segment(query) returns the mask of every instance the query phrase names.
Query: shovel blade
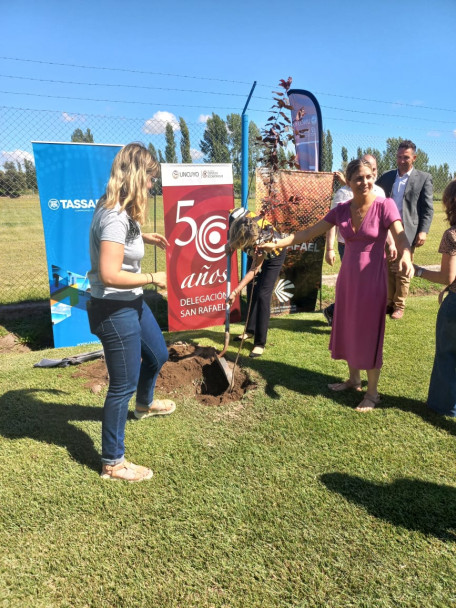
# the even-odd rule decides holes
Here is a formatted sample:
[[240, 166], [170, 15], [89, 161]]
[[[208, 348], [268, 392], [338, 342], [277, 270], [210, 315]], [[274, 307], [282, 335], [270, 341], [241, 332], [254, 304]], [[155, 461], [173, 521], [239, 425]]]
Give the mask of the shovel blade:
[[216, 356], [216, 360], [223, 375], [226, 380], [228, 386], [227, 387], [231, 386], [233, 380], [233, 376], [232, 371], [229, 367], [227, 362], [225, 358], [220, 356]]

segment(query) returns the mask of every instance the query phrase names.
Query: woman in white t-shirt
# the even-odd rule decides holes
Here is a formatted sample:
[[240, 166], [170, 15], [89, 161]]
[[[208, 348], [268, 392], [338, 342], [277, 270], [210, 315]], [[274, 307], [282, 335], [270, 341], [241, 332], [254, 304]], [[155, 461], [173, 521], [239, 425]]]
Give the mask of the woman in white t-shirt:
[[154, 400], [154, 390], [159, 371], [168, 358], [168, 351], [161, 331], [150, 309], [143, 301], [143, 286], [149, 284], [166, 287], [165, 272], [141, 273], [141, 260], [144, 255], [144, 243], [158, 246], [164, 249], [168, 243], [164, 236], [154, 233], [142, 234], [140, 226], [146, 221], [148, 191], [159, 172], [159, 165], [142, 144], [132, 143], [124, 147], [115, 157], [106, 191], [99, 201], [91, 224], [90, 235], [91, 269], [88, 274], [91, 285], [91, 299], [87, 307], [91, 330], [101, 340], [109, 376], [109, 385], [103, 409], [102, 436], [102, 479], [140, 481], [152, 478], [152, 472], [149, 468], [128, 462], [125, 458], [124, 439], [129, 401], [136, 391], [135, 417], [139, 419], [173, 413], [175, 405], [171, 400]]

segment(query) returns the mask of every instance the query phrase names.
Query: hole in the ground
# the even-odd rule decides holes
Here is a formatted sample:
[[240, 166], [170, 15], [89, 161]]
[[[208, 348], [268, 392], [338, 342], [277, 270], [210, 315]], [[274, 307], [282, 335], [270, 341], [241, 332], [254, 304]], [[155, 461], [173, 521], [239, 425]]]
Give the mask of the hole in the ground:
[[[227, 389], [227, 382], [219, 363], [215, 360], [218, 352], [212, 347], [204, 347], [199, 345], [182, 342], [177, 342], [169, 346], [169, 360], [163, 367], [158, 378], [156, 387], [157, 393], [178, 401], [180, 396], [192, 396], [202, 403], [209, 405], [220, 405], [240, 400], [247, 391], [255, 386], [244, 369], [238, 366], [235, 368], [232, 390]], [[84, 364], [74, 373], [74, 377], [82, 377], [87, 379], [86, 386], [95, 392], [99, 392], [101, 386], [108, 384], [107, 374], [104, 361], [98, 361]], [[234, 365], [227, 360], [228, 367], [232, 370]]]

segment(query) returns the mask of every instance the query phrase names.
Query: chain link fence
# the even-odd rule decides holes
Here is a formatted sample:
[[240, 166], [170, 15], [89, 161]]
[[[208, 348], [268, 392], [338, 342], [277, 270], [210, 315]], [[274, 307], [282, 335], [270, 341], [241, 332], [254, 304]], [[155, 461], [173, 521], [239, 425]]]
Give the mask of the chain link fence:
[[[157, 112], [152, 119], [136, 119], [113, 116], [70, 114], [66, 112], [0, 107], [0, 204], [1, 208], [0, 237], [1, 281], [0, 304], [10, 304], [31, 300], [44, 300], [49, 297], [44, 240], [31, 141], [82, 142], [124, 144], [134, 141], [143, 142], [159, 162], [231, 162], [233, 166], [235, 197], [240, 197], [241, 119], [240, 114], [231, 114], [223, 118], [215, 114], [201, 118], [201, 122], [187, 124], [185, 120], [167, 112]], [[365, 153], [373, 154], [378, 160], [379, 174], [395, 167], [395, 154], [399, 138], [332, 133], [326, 130], [323, 143], [323, 171], [343, 170], [351, 159]], [[423, 145], [415, 140], [419, 148], [416, 168], [430, 172], [433, 176], [435, 201], [439, 201], [444, 188], [456, 170], [456, 137], [453, 141], [430, 141]], [[254, 208], [255, 169], [260, 155], [256, 140], [260, 133], [259, 126], [251, 122], [249, 128], [249, 142], [250, 206]], [[161, 197], [161, 182], [157, 181], [151, 201], [149, 223], [144, 229], [163, 232], [163, 209]], [[152, 250], [144, 264], [159, 271], [165, 269], [165, 256]], [[283, 163], [294, 152], [283, 150]], [[436, 253], [434, 264], [440, 258]]]

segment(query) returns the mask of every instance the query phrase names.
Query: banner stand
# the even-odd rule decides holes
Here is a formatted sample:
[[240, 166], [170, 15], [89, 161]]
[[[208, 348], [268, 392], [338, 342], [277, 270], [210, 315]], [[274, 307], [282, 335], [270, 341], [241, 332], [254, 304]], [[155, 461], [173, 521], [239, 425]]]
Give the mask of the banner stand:
[[[166, 237], [170, 244], [167, 251], [168, 297], [168, 317], [169, 331], [176, 331], [203, 328], [225, 324], [225, 305], [227, 285], [227, 262], [225, 250], [229, 212], [234, 206], [232, 164], [162, 164], [162, 181]], [[238, 266], [234, 252], [231, 267], [231, 283], [234, 290], [238, 283]], [[240, 320], [239, 295], [231, 309], [230, 317], [232, 321]]]
[[121, 146], [82, 143], [32, 142], [44, 232], [50, 292], [50, 301], [54, 343], [56, 348], [99, 342], [97, 337], [90, 332], [85, 304], [90, 297], [90, 286], [87, 276], [90, 266], [89, 243], [89, 231], [93, 213], [99, 198], [105, 191], [112, 163]]

